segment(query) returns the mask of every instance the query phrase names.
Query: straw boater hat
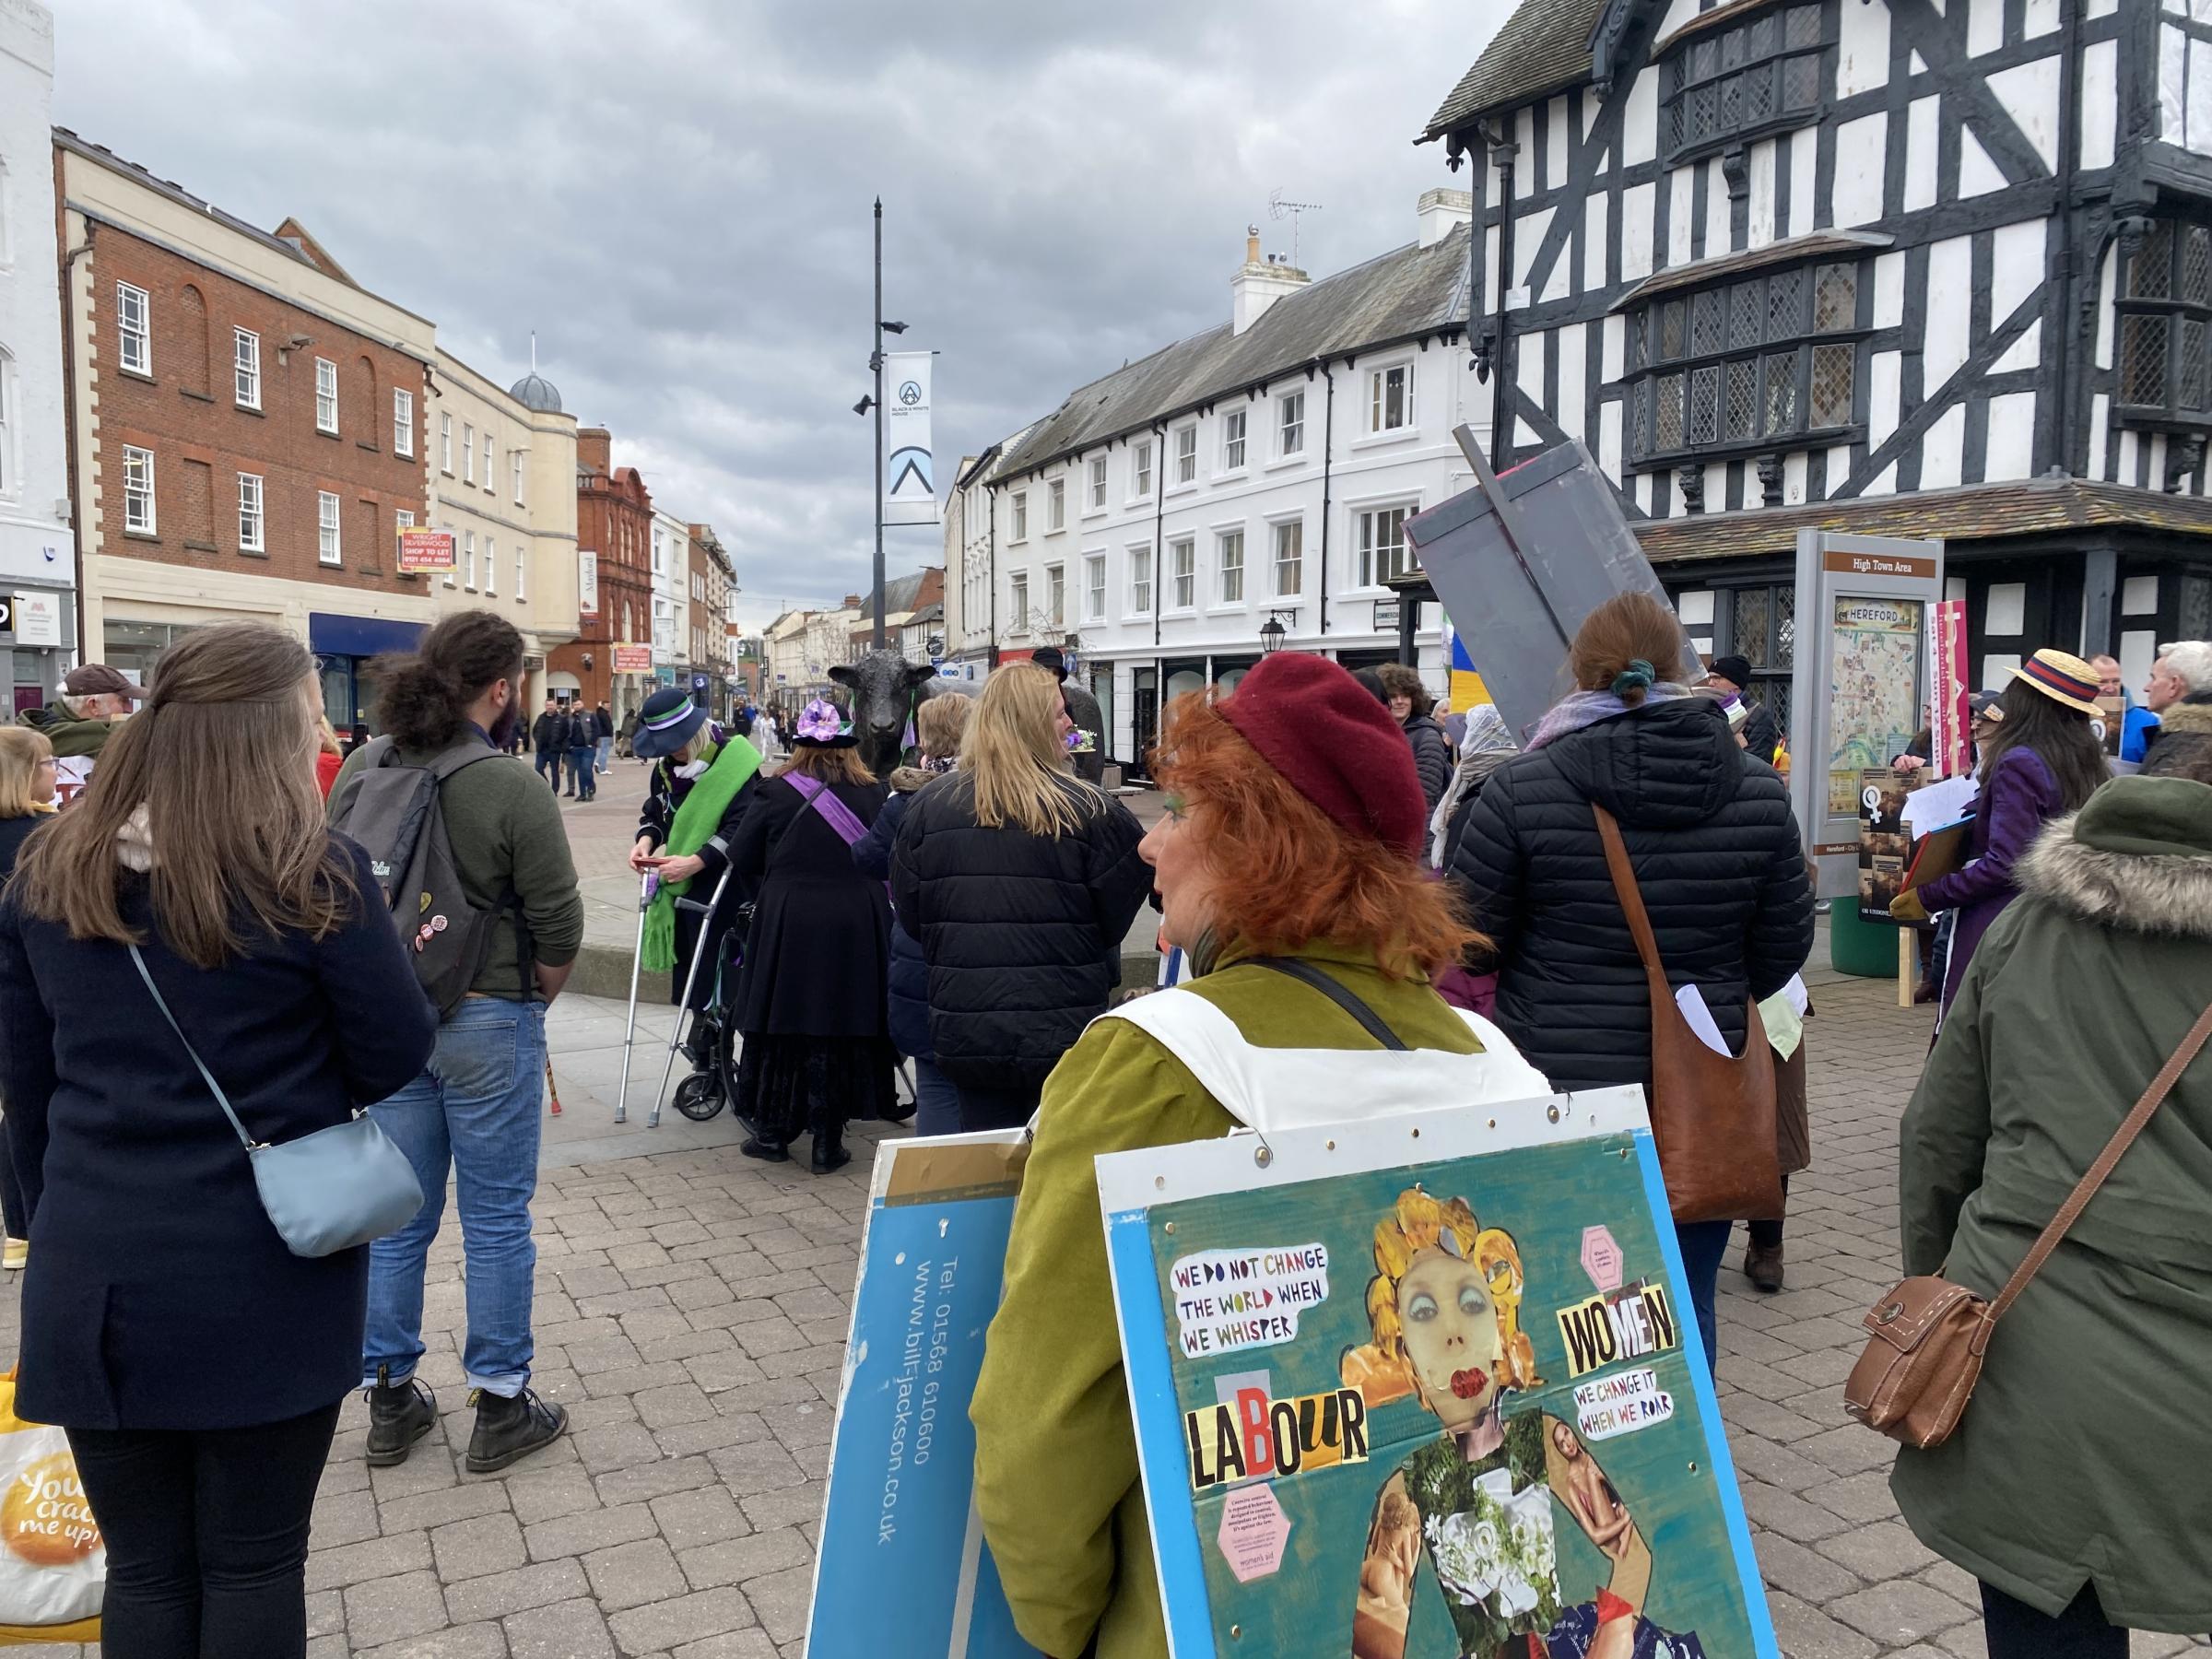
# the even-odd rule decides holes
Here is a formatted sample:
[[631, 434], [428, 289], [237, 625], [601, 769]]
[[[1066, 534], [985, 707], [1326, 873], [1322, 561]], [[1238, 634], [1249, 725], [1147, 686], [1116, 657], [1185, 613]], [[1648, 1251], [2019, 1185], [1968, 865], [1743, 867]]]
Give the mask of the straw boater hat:
[[2013, 671], [2013, 677], [2024, 680], [2058, 703], [2092, 717], [2101, 712], [2097, 703], [2100, 682], [2096, 671], [2080, 657], [2048, 647], [2036, 651], [2026, 665]]

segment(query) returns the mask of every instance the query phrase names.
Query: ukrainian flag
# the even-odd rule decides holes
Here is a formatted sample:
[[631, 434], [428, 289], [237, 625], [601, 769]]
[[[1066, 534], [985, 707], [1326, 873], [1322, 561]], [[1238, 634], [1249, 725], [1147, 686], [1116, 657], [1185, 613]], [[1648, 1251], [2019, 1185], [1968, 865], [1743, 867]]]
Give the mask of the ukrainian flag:
[[1479, 704], [1489, 704], [1493, 700], [1467, 653], [1464, 640], [1447, 619], [1446, 626], [1450, 707], [1461, 713]]

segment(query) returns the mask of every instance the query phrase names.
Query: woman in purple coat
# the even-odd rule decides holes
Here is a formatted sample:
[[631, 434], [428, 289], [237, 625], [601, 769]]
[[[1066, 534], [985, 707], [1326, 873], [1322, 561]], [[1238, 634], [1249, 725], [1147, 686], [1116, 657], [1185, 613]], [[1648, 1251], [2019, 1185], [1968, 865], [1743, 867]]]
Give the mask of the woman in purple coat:
[[2089, 719], [2097, 714], [2098, 676], [2086, 661], [2046, 647], [2015, 673], [2000, 701], [2004, 716], [1993, 737], [1982, 745], [1981, 787], [1970, 837], [1971, 862], [1959, 870], [1900, 894], [1889, 909], [1900, 921], [1924, 922], [1932, 912], [1959, 911], [1942, 992], [1941, 1008], [1947, 1011], [1983, 933], [2018, 892], [2012, 869], [2050, 819], [2078, 809], [2112, 774], [2101, 746], [2090, 731]]

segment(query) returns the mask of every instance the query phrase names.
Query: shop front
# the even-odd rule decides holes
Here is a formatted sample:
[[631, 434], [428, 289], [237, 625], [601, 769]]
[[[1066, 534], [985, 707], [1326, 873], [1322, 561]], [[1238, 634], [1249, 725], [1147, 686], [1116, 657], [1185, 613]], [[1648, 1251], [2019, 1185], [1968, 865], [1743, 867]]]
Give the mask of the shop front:
[[70, 589], [0, 584], [0, 685], [8, 686], [13, 698], [5, 713], [18, 714], [49, 702], [72, 661], [76, 630], [75, 594]]
[[321, 682], [324, 714], [338, 732], [347, 733], [359, 722], [376, 731], [374, 710], [375, 686], [365, 670], [376, 656], [414, 650], [424, 630], [424, 624], [382, 618], [361, 618], [332, 613], [309, 612], [309, 648], [315, 653]]

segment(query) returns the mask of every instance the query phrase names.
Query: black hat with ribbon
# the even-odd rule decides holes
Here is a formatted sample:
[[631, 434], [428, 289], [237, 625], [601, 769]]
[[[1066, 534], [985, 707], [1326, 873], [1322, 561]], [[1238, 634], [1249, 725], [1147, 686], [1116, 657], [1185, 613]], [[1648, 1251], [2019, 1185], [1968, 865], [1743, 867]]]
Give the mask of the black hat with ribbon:
[[639, 712], [639, 723], [632, 739], [632, 751], [641, 759], [657, 759], [671, 756], [678, 750], [705, 724], [709, 715], [687, 688], [670, 688], [658, 690], [648, 697]]

